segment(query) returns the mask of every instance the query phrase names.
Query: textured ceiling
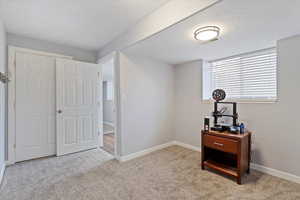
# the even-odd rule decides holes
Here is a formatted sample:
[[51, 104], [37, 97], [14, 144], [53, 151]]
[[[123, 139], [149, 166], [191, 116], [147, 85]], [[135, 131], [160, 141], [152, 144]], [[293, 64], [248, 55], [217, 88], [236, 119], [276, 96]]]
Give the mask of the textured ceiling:
[[136, 23], [142, 18], [161, 6], [161, 5], [170, 0], [82, 0], [0, 0], [0, 13], [2, 16], [8, 32], [38, 39], [75, 46], [91, 50], [97, 50], [118, 36]]
[[[299, 10], [300, 6], [300, 0], [291, 0], [287, 1], [281, 0], [253, 0], [249, 1], [239, 0], [225, 0], [217, 4], [203, 12], [199, 13], [180, 23], [156, 35], [151, 38], [141, 42], [127, 50], [127, 52], [146, 56], [172, 64], [176, 64], [193, 60], [202, 59], [211, 60], [225, 57], [256, 50], [275, 46], [277, 40], [295, 35], [300, 33], [300, 26], [299, 24], [300, 14]], [[220, 40], [208, 43], [202, 43], [193, 39], [193, 32], [198, 27], [206, 26], [209, 25], [218, 25], [221, 29], [221, 35]]]

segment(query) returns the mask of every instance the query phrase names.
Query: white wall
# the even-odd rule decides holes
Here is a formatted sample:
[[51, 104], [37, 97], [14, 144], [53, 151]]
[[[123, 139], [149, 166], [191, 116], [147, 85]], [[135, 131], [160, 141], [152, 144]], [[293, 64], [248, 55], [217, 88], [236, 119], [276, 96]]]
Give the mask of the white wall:
[[[253, 158], [253, 162], [268, 167], [300, 176], [299, 154], [300, 150], [300, 135], [297, 126], [299, 119], [300, 108], [296, 102], [300, 99], [299, 90], [300, 81], [299, 77], [300, 71], [299, 65], [300, 61], [300, 36], [281, 40], [278, 43], [278, 56], [279, 102], [267, 104], [265, 103], [238, 104], [238, 112], [241, 120], [246, 122], [250, 130], [254, 132]], [[175, 116], [178, 116], [175, 121], [176, 135], [177, 140], [190, 144], [200, 146], [200, 131], [203, 127], [203, 117], [213, 110], [213, 104], [206, 104], [201, 102], [201, 84], [202, 80], [201, 67], [201, 61], [179, 65], [175, 68], [176, 102], [175, 106], [176, 112]]]
[[173, 139], [173, 116], [174, 84], [174, 75], [172, 66], [148, 59], [144, 58], [140, 58], [122, 53], [121, 53], [119, 58], [120, 66], [119, 72], [120, 80], [121, 127], [121, 140], [122, 156], [137, 152], [151, 147], [169, 142]]
[[216, 3], [223, 1], [221, 0], [170, 0], [152, 13], [147, 16], [138, 22], [135, 26], [130, 28], [127, 32], [124, 33], [119, 37], [115, 39], [102, 48], [98, 54], [99, 59], [100, 58], [112, 52], [112, 51], [121, 50], [130, 46], [138, 42], [154, 35], [162, 31], [167, 28], [176, 24], [199, 12], [200, 12]]
[[8, 45], [16, 46], [19, 47], [26, 48], [43, 51], [51, 53], [55, 53], [64, 55], [71, 56], [76, 60], [87, 62], [89, 62], [96, 63], [97, 59], [97, 52], [86, 50], [81, 49], [76, 47], [72, 47], [67, 45], [58, 44], [40, 40], [22, 36], [17, 35], [13, 34], [8, 34], [7, 37], [7, 41]]
[[[4, 84], [0, 82], [0, 185], [1, 183], [1, 171], [4, 166], [5, 154], [5, 142], [4, 144], [5, 138], [5, 101], [6, 97], [5, 92], [5, 86]], [[0, 18], [0, 72], [6, 72], [6, 62], [7, 58], [6, 53], [7, 49], [6, 48], [6, 34], [4, 26]]]

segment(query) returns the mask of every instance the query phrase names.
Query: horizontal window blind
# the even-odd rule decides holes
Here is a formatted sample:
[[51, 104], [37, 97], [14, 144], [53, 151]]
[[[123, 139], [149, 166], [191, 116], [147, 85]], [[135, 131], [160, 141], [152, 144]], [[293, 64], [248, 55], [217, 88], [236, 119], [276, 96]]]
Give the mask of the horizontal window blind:
[[239, 56], [229, 58], [210, 62], [212, 79], [211, 88], [212, 90], [217, 89], [221, 89], [226, 90], [227, 98], [232, 99], [242, 99], [249, 100], [247, 99], [268, 100], [277, 100], [277, 58], [276, 49], [269, 49], [253, 53], [250, 53]]

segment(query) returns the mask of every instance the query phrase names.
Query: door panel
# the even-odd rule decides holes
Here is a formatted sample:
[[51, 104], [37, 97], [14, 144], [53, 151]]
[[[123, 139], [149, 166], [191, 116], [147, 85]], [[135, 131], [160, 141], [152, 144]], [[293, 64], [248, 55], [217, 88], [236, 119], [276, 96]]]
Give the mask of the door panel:
[[56, 59], [56, 66], [57, 106], [57, 110], [62, 112], [57, 114], [57, 155], [62, 155], [98, 147], [98, 134], [99, 130], [98, 125], [99, 120], [98, 115], [100, 107], [99, 105], [101, 88], [99, 86], [100, 77], [98, 76], [99, 66], [95, 64], [85, 63], [62, 59]]
[[56, 123], [55, 118], [55, 58], [53, 57], [44, 56], [27, 53], [16, 52], [16, 57], [16, 162], [41, 157], [55, 155], [56, 151], [55, 147], [56, 145], [56, 132], [55, 127]]
[[76, 129], [77, 123], [76, 125], [77, 121], [76, 116], [68, 116], [63, 118], [64, 126], [64, 130], [63, 130], [65, 135], [64, 138], [64, 142], [66, 145], [70, 145], [78, 143], [77, 142], [77, 127]]

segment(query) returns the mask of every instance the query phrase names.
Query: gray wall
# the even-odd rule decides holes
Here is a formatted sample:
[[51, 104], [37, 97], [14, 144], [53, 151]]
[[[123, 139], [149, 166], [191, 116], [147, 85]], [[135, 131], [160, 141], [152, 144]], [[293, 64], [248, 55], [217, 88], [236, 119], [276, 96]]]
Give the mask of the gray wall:
[[175, 111], [175, 140], [178, 141], [200, 147], [200, 133], [202, 126], [203, 117], [209, 112], [211, 106], [208, 104], [203, 104], [201, 101], [202, 97], [202, 61], [197, 61], [193, 62], [175, 66]]
[[[5, 86], [4, 84], [0, 82], [0, 172], [4, 166], [5, 154], [5, 142], [4, 144], [5, 138], [5, 100], [6, 98]], [[6, 72], [6, 62], [7, 58], [6, 53], [6, 34], [4, 26], [0, 18], [0, 72]], [[0, 183], [1, 185], [1, 181]]]
[[[300, 36], [279, 40], [278, 43], [278, 60], [279, 102], [273, 103], [250, 103], [238, 104], [238, 111], [241, 121], [245, 122], [250, 130], [254, 132], [253, 158], [255, 163], [268, 167], [300, 176], [299, 156], [300, 148], [300, 135], [297, 127], [300, 109], [296, 102], [300, 97], [299, 92], [300, 78], [299, 80], [300, 69], [299, 65], [300, 61]], [[212, 104], [206, 104], [201, 101], [201, 84], [202, 80], [201, 67], [203, 67], [199, 61], [177, 66], [175, 69], [176, 101], [175, 105], [177, 118], [175, 122], [176, 132], [175, 136], [177, 140], [190, 144], [200, 146], [200, 131], [203, 127], [203, 116], [208, 114], [213, 108]]]
[[97, 57], [97, 52], [82, 49], [65, 45], [53, 43], [36, 39], [34, 39], [26, 37], [13, 34], [8, 34], [7, 37], [7, 41], [8, 45], [9, 45], [37, 50], [44, 51], [51, 53], [55, 53], [69, 56], [73, 56], [73, 59], [76, 60], [80, 61], [96, 63]]
[[120, 101], [121, 107], [121, 140], [122, 156], [141, 151], [151, 147], [172, 141], [173, 137], [173, 123], [174, 77], [173, 68], [172, 66], [144, 58], [140, 58], [122, 53], [121, 53], [119, 58], [120, 62], [120, 70], [119, 74], [120, 78], [120, 89], [121, 97]]

